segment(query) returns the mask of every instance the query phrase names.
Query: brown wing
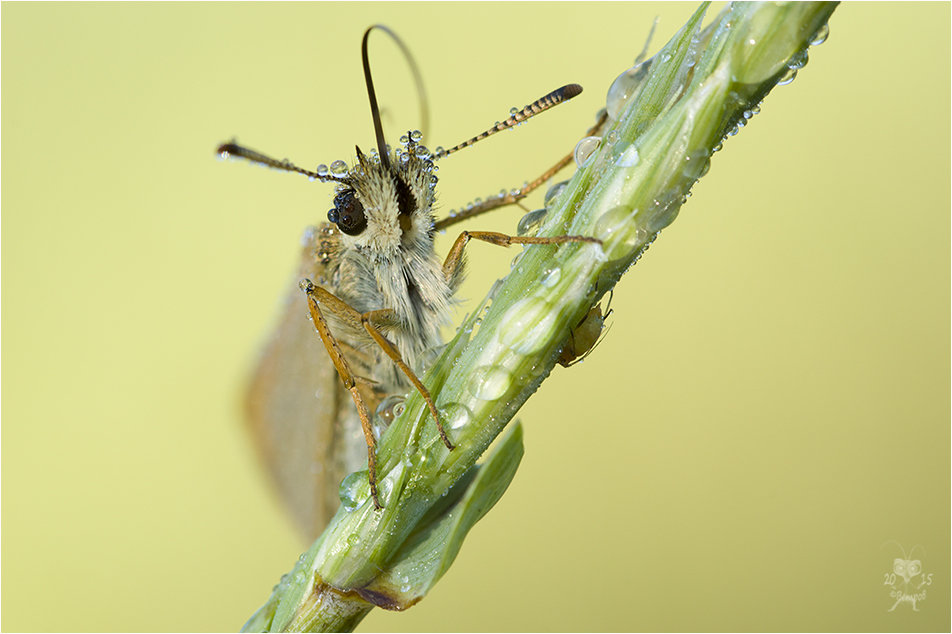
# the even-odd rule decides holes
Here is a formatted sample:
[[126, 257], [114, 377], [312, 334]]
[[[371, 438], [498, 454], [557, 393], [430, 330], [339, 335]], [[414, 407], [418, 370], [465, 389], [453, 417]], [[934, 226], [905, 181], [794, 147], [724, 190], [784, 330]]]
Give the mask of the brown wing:
[[[329, 287], [335, 271], [339, 235], [333, 225], [322, 225], [305, 233], [298, 273], [281, 309], [277, 324], [257, 363], [246, 396], [246, 415], [257, 447], [295, 521], [310, 540], [319, 535], [339, 505], [338, 490], [341, 480], [349, 473], [366, 467], [367, 450], [353, 402], [341, 382], [309, 318], [305, 296], [298, 287], [299, 280], [305, 277]], [[360, 352], [345, 346], [348, 359], [359, 373], [368, 366]]]

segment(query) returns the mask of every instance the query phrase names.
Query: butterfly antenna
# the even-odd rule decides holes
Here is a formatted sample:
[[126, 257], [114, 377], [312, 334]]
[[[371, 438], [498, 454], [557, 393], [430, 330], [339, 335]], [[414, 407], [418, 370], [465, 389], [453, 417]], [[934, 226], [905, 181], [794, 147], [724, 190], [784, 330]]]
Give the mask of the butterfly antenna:
[[382, 166], [388, 170], [392, 169], [383, 132], [379, 109], [373, 84], [369, 62], [368, 49], [368, 40], [370, 34], [376, 27], [393, 36], [393, 33], [381, 25], [373, 25], [367, 29], [363, 35], [361, 48], [363, 68], [368, 95], [378, 151]]
[[417, 91], [420, 108], [420, 122], [419, 127], [425, 139], [428, 134], [429, 122], [429, 110], [428, 101], [421, 73], [415, 59], [409, 49], [396, 33], [388, 27], [384, 25], [377, 24], [369, 27], [368, 31], [375, 29], [381, 30], [389, 36], [396, 43], [404, 57], [411, 72]]
[[324, 182], [347, 182], [346, 177], [323, 172], [319, 173], [299, 167], [286, 159], [278, 160], [233, 142], [229, 142], [218, 146], [217, 153], [222, 159], [239, 158], [264, 166], [280, 170], [302, 174], [313, 180], [318, 180]]
[[569, 84], [555, 90], [526, 106], [521, 110], [511, 114], [505, 121], [496, 123], [493, 127], [478, 135], [456, 146], [437, 153], [434, 158], [439, 159], [472, 145], [492, 135], [515, 126], [524, 121], [578, 95], [582, 92], [582, 87], [577, 84]]

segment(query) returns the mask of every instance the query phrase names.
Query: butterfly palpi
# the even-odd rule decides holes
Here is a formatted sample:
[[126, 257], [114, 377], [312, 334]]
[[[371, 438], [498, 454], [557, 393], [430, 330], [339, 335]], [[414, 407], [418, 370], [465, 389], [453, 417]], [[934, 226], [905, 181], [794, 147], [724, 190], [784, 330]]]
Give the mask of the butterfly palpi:
[[[394, 39], [414, 65], [404, 44], [387, 28], [376, 24], [365, 31], [360, 48], [377, 146], [365, 154], [358, 146], [355, 161], [349, 168], [342, 160], [311, 171], [230, 142], [217, 148], [221, 157], [234, 157], [337, 185], [328, 221], [305, 232], [297, 277], [301, 291], [292, 292], [282, 309], [277, 327], [261, 355], [247, 397], [247, 413], [259, 448], [298, 524], [311, 538], [319, 534], [340, 503], [338, 492], [341, 479], [366, 465], [374, 504], [380, 508], [376, 479], [374, 419], [393, 417], [391, 397], [416, 389], [423, 395], [443, 442], [452, 449], [431, 394], [414, 371], [425, 354], [442, 344], [440, 329], [450, 321], [453, 296], [462, 279], [464, 246], [474, 239], [502, 246], [598, 241], [582, 236], [514, 236], [488, 231], [462, 231], [444, 261], [436, 256], [433, 244], [435, 233], [461, 220], [521, 200], [572, 160], [571, 152], [534, 181], [519, 188], [472, 205], [460, 213], [437, 221], [433, 214], [436, 180], [434, 163], [497, 132], [503, 131], [582, 92], [580, 85], [570, 84], [553, 91], [480, 134], [451, 148], [431, 151], [421, 144], [421, 132], [409, 132], [393, 150], [386, 144], [368, 62], [368, 37], [376, 28]], [[603, 126], [603, 115], [588, 134]]]

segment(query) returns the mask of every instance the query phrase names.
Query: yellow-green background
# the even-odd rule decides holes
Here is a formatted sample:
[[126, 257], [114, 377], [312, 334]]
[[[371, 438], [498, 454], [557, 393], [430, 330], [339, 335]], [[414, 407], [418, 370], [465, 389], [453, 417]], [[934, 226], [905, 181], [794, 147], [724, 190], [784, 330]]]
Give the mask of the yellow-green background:
[[[4, 4], [2, 8], [2, 626], [4, 630], [232, 630], [240, 627], [305, 547], [271, 497], [240, 422], [239, 398], [245, 376], [290, 276], [302, 228], [325, 217], [332, 188], [296, 177], [214, 160], [214, 145], [231, 137], [309, 166], [352, 157], [353, 145], [373, 145], [358, 50], [362, 30], [373, 21], [393, 26], [416, 52], [431, 94], [431, 145], [456, 144], [556, 86], [575, 80], [587, 88], [573, 103], [441, 163], [440, 189], [447, 208], [533, 177], [572, 145], [592, 119], [611, 81], [637, 55], [654, 15], [661, 15], [653, 51], [691, 14], [693, 4], [115, 4]], [[522, 411], [528, 453], [508, 494], [470, 536], [453, 568], [428, 598], [405, 614], [374, 612], [362, 626], [369, 630], [894, 630], [949, 629], [950, 5], [845, 4], [833, 15], [830, 35], [792, 85], [776, 89], [748, 128], [727, 143], [679, 217], [616, 288], [611, 332], [585, 364], [556, 372]], [[416, 124], [416, 99], [404, 65], [380, 37], [373, 60], [390, 138]], [[935, 581], [918, 614], [903, 604], [893, 614], [883, 579], [901, 550], [912, 548]], [[515, 254], [477, 244], [463, 297], [480, 298]], [[500, 211], [468, 226], [513, 232], [519, 211]]]

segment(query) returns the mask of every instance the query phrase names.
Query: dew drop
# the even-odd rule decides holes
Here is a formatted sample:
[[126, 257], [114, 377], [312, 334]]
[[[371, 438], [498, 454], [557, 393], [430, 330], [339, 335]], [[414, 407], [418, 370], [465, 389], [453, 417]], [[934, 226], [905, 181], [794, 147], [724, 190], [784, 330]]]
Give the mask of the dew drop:
[[401, 478], [406, 467], [404, 462], [400, 461], [382, 478], [378, 481], [378, 494], [381, 504], [386, 507], [392, 500], [391, 499], [397, 490], [397, 485]]
[[638, 214], [638, 210], [622, 205], [613, 208], [603, 214], [597, 221], [593, 231], [594, 235], [603, 241], [602, 249], [610, 259], [620, 259], [625, 257], [634, 247], [637, 242], [635, 227], [631, 226]]
[[541, 297], [531, 296], [522, 299], [508, 309], [506, 313], [502, 318], [499, 330], [499, 341], [519, 354], [528, 354], [536, 352], [545, 346], [556, 325], [558, 313], [551, 304]]
[[638, 150], [634, 145], [630, 145], [621, 155], [616, 162], [617, 166], [622, 167], [634, 167], [639, 163], [640, 157]]
[[814, 35], [810, 42], [810, 46], [817, 46], [825, 42], [829, 35], [829, 27], [828, 23], [823, 24]]
[[327, 176], [329, 173], [328, 165], [324, 164], [319, 164], [316, 168], [315, 172], [322, 177]]
[[407, 468], [411, 470], [419, 470], [427, 461], [427, 455], [425, 451], [415, 450], [409, 456], [404, 459]]
[[645, 215], [644, 227], [649, 234], [656, 234], [669, 225], [675, 220], [680, 210], [682, 196], [683, 192], [676, 190], [669, 190], [653, 201], [652, 207], [649, 213]]
[[640, 92], [653, 60], [650, 58], [629, 68], [617, 77], [610, 87], [606, 97], [606, 108], [609, 116], [612, 120], [616, 120], [628, 102], [635, 99]]
[[541, 282], [544, 287], [548, 288], [552, 288], [559, 282], [561, 275], [561, 268], [553, 268], [546, 271]]
[[[374, 433], [378, 439], [394, 420], [401, 415], [405, 409], [405, 397], [401, 395], [391, 395], [384, 398], [377, 407], [375, 413], [374, 422], [380, 421], [379, 425], [375, 425]], [[377, 426], [381, 427], [378, 432]]]
[[496, 400], [504, 396], [509, 389], [512, 381], [510, 373], [503, 368], [494, 366], [482, 366], [475, 369], [472, 379], [468, 386], [469, 391], [477, 398], [488, 401]]
[[438, 410], [441, 416], [442, 421], [445, 427], [450, 430], [458, 430], [472, 421], [472, 412], [464, 405], [456, 402], [452, 402], [446, 404]]
[[367, 469], [351, 473], [343, 479], [340, 485], [339, 492], [342, 507], [348, 512], [352, 512], [369, 498], [369, 477]]
[[402, 135], [398, 138], [401, 144], [405, 144], [409, 143], [409, 137], [406, 135]]
[[[704, 176], [709, 172], [710, 166], [710, 159], [706, 159], [702, 164], [699, 174], [696, 178], [700, 178]], [[686, 198], [691, 196], [691, 192], [689, 190], [684, 197]]]
[[512, 259], [510, 265], [511, 270], [515, 270], [515, 269], [525, 254], [525, 250], [524, 250], [517, 253]]
[[796, 78], [797, 73], [797, 69], [788, 67], [786, 71], [781, 77], [777, 83], [778, 86], [781, 86], [789, 84]]
[[809, 60], [808, 50], [804, 49], [792, 57], [788, 64], [788, 68], [796, 70], [802, 69], [806, 65]]
[[419, 130], [413, 130], [410, 135], [410, 140], [411, 138], [414, 142], [418, 142], [422, 140], [423, 136], [422, 132]]
[[546, 192], [544, 199], [544, 207], [549, 207], [555, 199], [560, 195], [567, 185], [568, 181], [561, 181], [551, 186]]
[[341, 160], [336, 160], [331, 163], [330, 168], [331, 173], [335, 175], [340, 176], [346, 175], [347, 171], [347, 166], [345, 162]]
[[522, 236], [531, 235], [535, 235], [541, 227], [546, 219], [547, 213], [547, 209], [538, 209], [527, 213], [519, 220], [517, 227], [517, 235]]
[[578, 168], [584, 167], [590, 160], [601, 143], [601, 137], [593, 136], [591, 137], [586, 137], [580, 140], [575, 147], [574, 152], [574, 159]]

